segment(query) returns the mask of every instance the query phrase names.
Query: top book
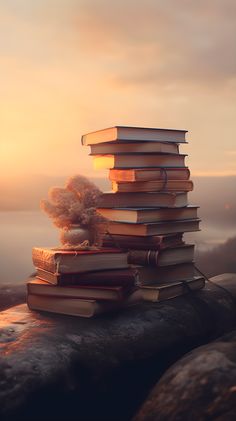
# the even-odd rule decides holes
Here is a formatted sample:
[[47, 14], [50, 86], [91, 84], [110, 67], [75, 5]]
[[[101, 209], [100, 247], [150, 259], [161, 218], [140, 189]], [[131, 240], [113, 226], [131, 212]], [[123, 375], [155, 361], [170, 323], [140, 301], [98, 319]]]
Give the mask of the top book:
[[186, 141], [185, 136], [187, 131], [185, 130], [170, 129], [154, 128], [134, 127], [122, 126], [115, 126], [113, 127], [93, 132], [83, 135], [81, 139], [82, 145], [90, 145], [107, 142], [143, 141], [169, 142], [178, 143], [185, 143]]

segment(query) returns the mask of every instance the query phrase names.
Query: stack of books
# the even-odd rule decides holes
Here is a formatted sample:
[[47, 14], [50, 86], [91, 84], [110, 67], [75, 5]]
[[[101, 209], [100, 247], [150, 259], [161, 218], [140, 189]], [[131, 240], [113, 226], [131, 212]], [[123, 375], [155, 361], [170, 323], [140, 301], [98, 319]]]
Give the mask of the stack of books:
[[128, 268], [127, 257], [127, 253], [117, 249], [81, 250], [67, 250], [47, 248], [40, 248], [34, 247], [32, 253], [33, 263], [36, 269], [36, 278], [27, 282], [27, 302], [30, 309], [87, 317], [91, 317], [96, 314], [111, 310], [119, 306], [127, 297], [131, 290], [133, 282], [130, 275], [124, 284], [123, 279], [113, 283], [109, 280], [112, 279], [111, 272], [125, 273]]
[[144, 287], [153, 290], [161, 284], [170, 289], [173, 283], [184, 281], [185, 286], [200, 288], [204, 286], [204, 279], [195, 277], [194, 260], [194, 245], [185, 243], [182, 235], [186, 232], [198, 231], [200, 221], [197, 215], [198, 206], [188, 206], [188, 192], [193, 189], [193, 184], [190, 179], [190, 172], [185, 163], [185, 154], [180, 154], [179, 149], [181, 143], [186, 143], [186, 131], [163, 129], [116, 126], [111, 128], [95, 132], [82, 136], [82, 144], [90, 146], [95, 168], [109, 169], [109, 178], [112, 184], [112, 191], [105, 193], [101, 196], [97, 211], [108, 220], [107, 233], [104, 239], [104, 246], [115, 246], [128, 252], [128, 263], [135, 269], [141, 284], [148, 284]]
[[107, 232], [104, 237], [103, 248], [96, 250], [71, 250], [40, 248], [33, 248], [33, 262], [36, 268], [36, 277], [27, 283], [28, 293], [28, 304], [31, 309], [86, 317], [123, 308], [141, 301], [155, 302], [175, 297], [184, 293], [204, 287], [204, 278], [194, 276], [194, 245], [183, 242], [183, 232], [199, 231], [199, 220], [197, 216], [197, 207], [188, 205], [187, 194], [194, 186], [189, 179], [190, 173], [184, 163], [185, 155], [179, 154], [179, 144], [185, 142], [185, 131], [178, 130], [150, 129], [127, 127], [114, 127], [82, 136], [82, 144], [90, 146], [96, 168], [110, 168], [109, 178], [112, 182], [112, 192], [102, 194], [97, 211], [107, 219]]

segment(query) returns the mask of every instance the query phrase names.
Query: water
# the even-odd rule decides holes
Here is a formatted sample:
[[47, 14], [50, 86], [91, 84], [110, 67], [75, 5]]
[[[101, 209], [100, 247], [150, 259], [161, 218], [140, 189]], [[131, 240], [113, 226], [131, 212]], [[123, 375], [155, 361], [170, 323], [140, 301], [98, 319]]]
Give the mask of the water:
[[41, 212], [37, 211], [22, 212], [18, 211], [16, 212], [0, 212], [0, 230], [1, 234], [0, 251], [0, 282], [4, 283], [21, 281], [28, 277], [34, 270], [31, 259], [31, 251], [33, 246], [53, 246], [58, 245], [58, 231], [52, 224], [48, 217]]
[[[58, 237], [59, 231], [52, 224], [48, 217], [39, 211], [21, 211], [16, 212], [0, 212], [0, 230], [1, 234], [0, 251], [0, 282], [4, 283], [19, 282], [28, 277], [34, 270], [31, 260], [31, 251], [33, 246], [54, 246], [59, 244]], [[196, 247], [200, 250], [208, 250], [218, 244], [222, 243], [230, 237], [236, 236], [236, 230], [229, 227], [223, 227], [219, 224], [216, 226], [202, 223], [201, 227], [203, 231], [196, 233], [185, 234], [185, 241], [196, 242]]]

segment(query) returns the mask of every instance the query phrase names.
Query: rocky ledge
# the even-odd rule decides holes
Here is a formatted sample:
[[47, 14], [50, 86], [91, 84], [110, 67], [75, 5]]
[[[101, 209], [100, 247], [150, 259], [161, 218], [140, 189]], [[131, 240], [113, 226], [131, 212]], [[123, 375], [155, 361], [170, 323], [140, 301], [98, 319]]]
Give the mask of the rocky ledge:
[[166, 368], [186, 352], [219, 336], [233, 329], [236, 325], [236, 274], [226, 274], [218, 280], [220, 287], [208, 282], [204, 290], [157, 304], [145, 303], [128, 308], [118, 313], [104, 315], [94, 319], [87, 319], [30, 312], [25, 304], [14, 307], [0, 313], [0, 415], [2, 420], [62, 419], [77, 420], [130, 420], [140, 404]]

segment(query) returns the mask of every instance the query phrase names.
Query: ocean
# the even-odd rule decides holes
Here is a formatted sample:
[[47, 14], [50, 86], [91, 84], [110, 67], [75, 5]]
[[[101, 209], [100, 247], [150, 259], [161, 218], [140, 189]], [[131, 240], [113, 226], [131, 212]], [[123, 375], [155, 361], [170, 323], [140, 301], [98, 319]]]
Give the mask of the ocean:
[[[59, 231], [52, 223], [46, 215], [39, 211], [11, 211], [7, 212], [0, 212], [0, 230], [1, 234], [0, 251], [0, 283], [16, 283], [21, 282], [29, 276], [34, 270], [31, 259], [31, 251], [34, 246], [46, 246], [50, 247], [59, 245]], [[223, 227], [219, 224], [213, 226], [203, 222], [201, 226], [202, 232], [187, 234], [185, 236], [186, 241], [194, 241], [198, 250], [208, 250], [212, 248], [216, 245], [222, 243], [229, 238], [236, 235], [236, 228], [227, 227]]]

